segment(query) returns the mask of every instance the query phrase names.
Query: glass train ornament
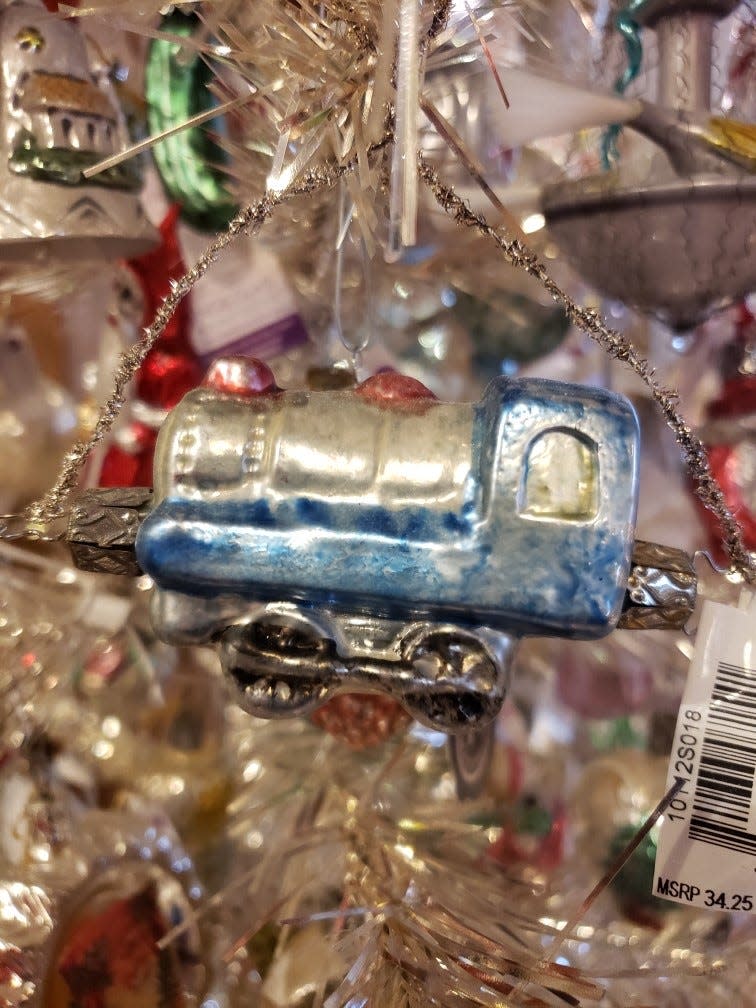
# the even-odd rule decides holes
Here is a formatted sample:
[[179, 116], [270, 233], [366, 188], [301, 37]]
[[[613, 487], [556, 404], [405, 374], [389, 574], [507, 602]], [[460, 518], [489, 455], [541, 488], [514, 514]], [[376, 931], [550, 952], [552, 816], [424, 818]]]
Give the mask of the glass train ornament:
[[342, 391], [281, 391], [266, 366], [242, 357], [216, 361], [203, 386], [189, 393], [169, 415], [160, 432], [155, 456], [154, 489], [91, 490], [76, 502], [67, 537], [78, 565], [91, 569], [148, 574], [154, 582], [153, 617], [158, 635], [172, 644], [217, 644], [224, 667], [239, 686], [240, 702], [252, 715], [268, 718], [308, 714], [335, 693], [366, 690], [389, 693], [422, 723], [457, 737], [452, 746], [460, 793], [473, 793], [486, 761], [491, 725], [505, 697], [515, 644], [524, 635], [552, 635], [588, 639], [604, 636], [617, 626], [681, 626], [691, 612], [696, 583], [688, 557], [676, 551], [634, 542], [639, 450], [638, 422], [629, 401], [608, 391], [536, 379], [496, 378], [478, 403], [441, 403], [416, 380], [387, 372]]

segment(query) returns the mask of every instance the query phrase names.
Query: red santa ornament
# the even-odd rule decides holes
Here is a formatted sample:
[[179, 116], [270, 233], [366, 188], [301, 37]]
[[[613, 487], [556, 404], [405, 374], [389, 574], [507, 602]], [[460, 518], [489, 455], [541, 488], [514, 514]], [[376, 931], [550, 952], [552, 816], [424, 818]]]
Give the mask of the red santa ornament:
[[[163, 332], [147, 355], [135, 378], [133, 398], [126, 411], [126, 422], [116, 430], [113, 443], [105, 454], [98, 480], [100, 486], [151, 486], [154, 448], [159, 428], [168, 411], [175, 406], [188, 391], [200, 384], [204, 370], [192, 348], [189, 339], [191, 316], [190, 300], [184, 297]], [[128, 266], [136, 277], [145, 297], [144, 322], [149, 322], [170, 290], [171, 281], [179, 279], [186, 270], [182, 257], [177, 234], [179, 207], [173, 206], [160, 225], [161, 241], [157, 248], [129, 262]]]
[[[711, 470], [723, 490], [727, 503], [741, 524], [747, 549], [756, 551], [756, 318], [753, 305], [740, 305], [736, 326], [735, 338], [725, 350], [723, 360], [723, 381], [720, 395], [707, 406], [705, 423], [699, 433], [705, 444]], [[715, 559], [724, 565], [726, 561], [716, 520], [710, 512], [701, 510], [709, 534], [710, 546]]]

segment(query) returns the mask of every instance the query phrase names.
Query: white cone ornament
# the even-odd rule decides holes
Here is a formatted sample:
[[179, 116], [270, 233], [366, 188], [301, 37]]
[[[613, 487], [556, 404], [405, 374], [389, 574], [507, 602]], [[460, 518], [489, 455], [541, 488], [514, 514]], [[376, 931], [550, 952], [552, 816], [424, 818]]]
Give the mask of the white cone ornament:
[[[496, 107], [498, 129], [497, 134], [501, 147], [510, 149], [532, 143], [538, 140], [616, 122], [624, 123], [636, 117], [640, 111], [640, 103], [575, 85], [567, 81], [552, 78], [520, 68], [498, 65], [497, 70], [510, 104], [508, 109], [501, 100]], [[497, 56], [497, 48], [494, 43], [492, 53]]]
[[83, 36], [77, 26], [49, 13], [40, 0], [24, 0], [0, 5], [0, 59], [3, 65], [0, 92], [1, 141], [0, 156], [0, 258], [16, 263], [45, 262], [54, 255], [68, 260], [131, 257], [144, 251], [156, 242], [156, 235], [138, 200], [140, 181], [131, 163], [119, 165], [86, 180], [82, 172], [130, 144], [124, 118], [112, 88], [91, 66]]

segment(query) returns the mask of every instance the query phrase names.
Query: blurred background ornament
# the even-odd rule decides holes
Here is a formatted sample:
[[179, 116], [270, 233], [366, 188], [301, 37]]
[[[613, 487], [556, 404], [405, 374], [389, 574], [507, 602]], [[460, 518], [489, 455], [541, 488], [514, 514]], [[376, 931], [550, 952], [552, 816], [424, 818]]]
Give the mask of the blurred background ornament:
[[[295, 296], [288, 270], [283, 268], [278, 255], [259, 241], [241, 236], [218, 257], [211, 272], [194, 287], [191, 295], [190, 344], [205, 371], [216, 358], [228, 355], [242, 355], [258, 358], [273, 366], [280, 382], [288, 387], [301, 387], [305, 382], [305, 373], [314, 356], [323, 349], [320, 332], [311, 333], [304, 311]], [[179, 239], [184, 260], [191, 266], [201, 255], [205, 247], [205, 238], [185, 226], [179, 226]], [[244, 292], [244, 297], [228, 297], [231, 290]]]
[[75, 403], [62, 387], [44, 374], [34, 349], [21, 325], [4, 313], [0, 320], [0, 513], [21, 509], [49, 485], [60, 464], [63, 455], [76, 435], [78, 418]]
[[747, 16], [732, 26], [733, 42], [727, 69], [726, 86], [722, 104], [724, 110], [731, 110], [740, 118], [746, 121], [753, 121], [756, 117], [756, 19]]
[[[553, 351], [568, 336], [569, 324], [565, 314], [540, 288], [538, 283], [517, 270], [493, 260], [480, 238], [436, 232], [434, 244], [427, 247], [424, 253], [390, 266], [380, 266], [373, 272], [373, 332], [379, 325], [381, 338], [367, 345], [363, 361], [374, 370], [389, 365], [420, 380], [440, 396], [460, 401], [478, 396], [489, 381], [500, 374], [515, 375], [523, 367]], [[352, 304], [345, 318], [351, 318], [359, 304]]]
[[17, 263], [27, 261], [42, 266], [52, 257], [94, 260], [139, 254], [155, 242], [155, 235], [139, 203], [139, 180], [132, 165], [116, 166], [87, 179], [83, 172], [129, 144], [125, 121], [113, 90], [102, 74], [94, 73], [79, 26], [48, 13], [41, 0], [26, 0], [4, 6], [0, 20], [0, 49], [4, 73], [1, 114], [6, 151], [0, 167], [0, 257]]
[[41, 736], [56, 754], [81, 766], [97, 804], [109, 807], [137, 796], [159, 806], [182, 833], [182, 839], [206, 878], [223, 879], [223, 869], [213, 861], [223, 833], [219, 829], [228, 795], [230, 769], [225, 734], [225, 690], [215, 662], [207, 652], [172, 649], [155, 641], [146, 627], [144, 590], [126, 596], [108, 591], [101, 579], [74, 571], [57, 561], [3, 545], [0, 559], [4, 590], [0, 614], [0, 747], [5, 752], [23, 751], [29, 740]]
[[359, 750], [382, 744], [398, 730], [408, 725], [410, 718], [400, 704], [389, 697], [366, 693], [349, 693], [329, 699], [311, 715], [313, 723], [335, 737], [343, 741], [350, 749]]
[[535, 794], [527, 794], [520, 797], [505, 810], [502, 823], [496, 824], [497, 835], [485, 855], [504, 868], [512, 869], [518, 866], [528, 866], [547, 873], [561, 865], [564, 856], [565, 810], [561, 802], [555, 802], [551, 808]]
[[[574, 839], [581, 856], [590, 858], [595, 864], [608, 867], [631, 840], [665, 791], [669, 752], [676, 715], [676, 711], [667, 714], [655, 713], [647, 722], [647, 739], [639, 738], [632, 748], [616, 747], [586, 764], [569, 803]], [[652, 927], [658, 926], [659, 916], [675, 908], [669, 903], [653, 896], [653, 875], [658, 829], [658, 823], [631, 856], [611, 885], [619, 907], [629, 918]]]
[[[162, 813], [134, 802], [131, 808], [102, 810], [89, 806], [77, 811], [60, 799], [53, 810], [49, 798], [37, 790], [33, 770], [16, 757], [17, 764], [4, 767], [4, 808], [8, 810], [8, 791], [26, 787], [25, 806], [16, 808], [15, 837], [0, 836], [0, 890], [4, 910], [0, 924], [0, 991], [8, 1008], [26, 1004], [62, 1008], [85, 1004], [100, 1008], [128, 1005], [155, 1008], [195, 1003], [216, 980], [213, 947], [192, 918], [204, 893], [175, 831]], [[174, 926], [188, 923], [179, 940], [161, 948], [158, 944]]]
[[487, 377], [499, 372], [515, 372], [521, 365], [545, 356], [556, 348], [567, 335], [569, 324], [564, 312], [559, 308], [544, 303], [544, 298], [518, 294], [515, 290], [499, 289], [491, 292], [487, 297], [457, 289], [453, 313], [463, 323], [473, 345], [473, 363], [477, 374]]
[[[721, 392], [708, 405], [704, 422], [698, 431], [706, 446], [711, 468], [721, 485], [729, 505], [741, 523], [747, 548], [756, 552], [756, 320], [747, 304], [743, 303], [740, 307], [733, 340], [720, 351]], [[719, 563], [726, 561], [712, 516], [703, 510], [701, 515], [709, 534], [709, 545]]]
[[94, 346], [91, 352], [82, 356], [89, 357], [82, 366], [81, 384], [87, 396], [81, 407], [81, 422], [83, 430], [88, 434], [94, 426], [100, 404], [105, 401], [112, 385], [113, 375], [120, 363], [120, 356], [137, 341], [144, 323], [146, 307], [144, 291], [135, 272], [124, 262], [118, 262], [112, 270], [112, 286], [110, 299], [98, 339], [93, 340]]
[[712, 33], [715, 22], [736, 8], [735, 0], [688, 5], [647, 0], [630, 6], [635, 23], [655, 29], [659, 47], [657, 103], [646, 103], [629, 125], [657, 144], [653, 157], [623, 157], [618, 166], [603, 175], [548, 185], [544, 193], [544, 212], [552, 235], [581, 275], [604, 294], [620, 300], [680, 331], [688, 330], [714, 312], [740, 299], [756, 285], [752, 242], [756, 229], [756, 181], [752, 126], [711, 116]]
[[650, 712], [656, 709], [674, 709], [681, 696], [687, 670], [688, 656], [677, 648], [675, 636], [658, 633], [639, 636], [625, 631], [620, 631], [607, 640], [596, 642], [574, 642], [559, 650], [551, 646], [548, 652], [556, 672], [556, 692], [561, 701], [584, 718], [609, 718]]
[[[560, 166], [547, 156], [538, 142], [618, 120], [623, 121], [639, 112], [639, 103], [621, 100], [586, 82], [585, 65], [590, 60], [591, 40], [586, 21], [569, 0], [553, 0], [545, 9], [533, 4], [519, 8], [496, 4], [467, 8], [469, 19], [458, 17], [453, 36], [430, 57], [423, 96], [425, 114], [433, 113], [422, 135], [423, 153], [476, 211], [491, 213], [491, 199], [469, 169], [476, 168], [501, 204], [519, 220], [540, 209], [540, 185], [561, 175]], [[447, 231], [455, 228], [430, 200], [428, 212]]]
[[129, 601], [106, 590], [100, 581], [72, 569], [63, 557], [44, 555], [3, 542], [0, 546], [0, 569], [4, 591], [0, 597], [0, 728], [0, 749], [19, 748], [27, 735], [45, 726], [46, 694], [55, 694], [58, 686], [63, 687], [57, 696], [66, 696], [72, 681], [72, 669], [97, 633], [113, 635], [122, 629], [131, 608]]
[[[225, 691], [214, 662], [206, 652], [170, 648], [143, 639], [129, 626], [118, 635], [101, 635], [89, 640], [73, 670], [67, 697], [52, 698], [42, 709], [47, 733], [95, 768], [102, 787], [115, 795], [133, 792], [158, 805], [169, 816], [204, 873], [218, 843], [217, 831], [228, 796], [230, 766], [225, 739]], [[78, 737], [66, 743], [65, 726], [77, 717]]]

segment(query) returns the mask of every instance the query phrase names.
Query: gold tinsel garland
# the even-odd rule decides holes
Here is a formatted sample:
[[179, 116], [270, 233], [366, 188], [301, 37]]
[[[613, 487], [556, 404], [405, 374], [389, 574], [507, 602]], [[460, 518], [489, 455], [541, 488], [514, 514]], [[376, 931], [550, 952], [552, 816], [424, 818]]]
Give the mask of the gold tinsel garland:
[[[545, 911], [545, 892], [530, 880], [500, 871], [481, 858], [486, 832], [462, 821], [441, 803], [418, 804], [387, 801], [383, 790], [394, 774], [403, 781], [412, 773], [400, 751], [395, 764], [348, 782], [338, 779], [339, 756], [329, 760], [330, 741], [324, 740], [305, 795], [284, 794], [308, 759], [292, 766], [289, 731], [278, 731], [269, 748], [258, 751], [274, 787], [268, 790], [257, 781], [242, 814], [256, 823], [275, 822], [273, 837], [245, 887], [245, 939], [230, 955], [246, 954], [255, 934], [285, 915], [304, 927], [321, 912], [323, 892], [313, 888], [313, 862], [321, 858], [330, 866], [331, 893], [343, 901], [331, 911], [336, 927], [332, 944], [344, 969], [340, 976], [324, 977], [318, 1003], [337, 1008], [367, 998], [374, 1005], [418, 1006], [526, 1005], [530, 1008], [596, 1002], [603, 997], [608, 968], [593, 975], [548, 960], [543, 950], [559, 938], [571, 907], [552, 920]], [[55, 487], [29, 510], [22, 531], [45, 535], [58, 522], [87, 453], [108, 433], [124, 401], [126, 386], [178, 305], [226, 246], [242, 233], [256, 234], [273, 214], [294, 201], [308, 200], [344, 181], [366, 244], [374, 239], [387, 186], [387, 153], [390, 146], [392, 60], [383, 42], [394, 9], [391, 5], [335, 3], [315, 10], [302, 3], [236, 2], [207, 3], [205, 15], [208, 31], [229, 48], [228, 64], [257, 88], [267, 112], [263, 124], [275, 142], [264, 157], [238, 144], [234, 170], [242, 187], [261, 186], [263, 168], [272, 185], [261, 199], [243, 209], [168, 294], [143, 339], [124, 356], [91, 439], [76, 446], [67, 456]], [[422, 158], [418, 175], [445, 211], [494, 244], [506, 260], [539, 280], [580, 329], [644, 380], [674, 431], [705, 503], [719, 516], [732, 562], [750, 582], [756, 574], [738, 527], [710, 473], [702, 447], [678, 412], [674, 394], [658, 383], [644, 358], [595, 314], [579, 307], [556, 283], [528, 246], [472, 211]], [[720, 960], [702, 957], [682, 969], [661, 952], [645, 975], [714, 977], [723, 968]], [[431, 47], [449, 40], [446, 4], [439, 4], [423, 36]], [[244, 111], [246, 133], [260, 127], [259, 109]], [[645, 974], [637, 966], [628, 973], [636, 980]], [[289, 806], [281, 817], [282, 793]]]

